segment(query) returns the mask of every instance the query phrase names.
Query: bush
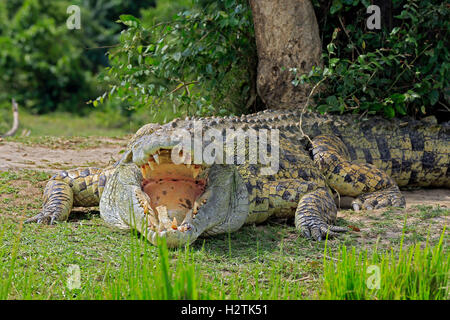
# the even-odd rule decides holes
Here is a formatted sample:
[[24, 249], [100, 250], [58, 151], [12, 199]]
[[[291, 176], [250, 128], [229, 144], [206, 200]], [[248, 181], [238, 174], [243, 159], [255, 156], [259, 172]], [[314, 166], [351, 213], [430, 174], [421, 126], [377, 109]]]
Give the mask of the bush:
[[[43, 113], [58, 110], [73, 112], [79, 112], [86, 109], [86, 101], [98, 95], [102, 90], [94, 74], [108, 61], [104, 59], [105, 50], [92, 48], [114, 44], [120, 26], [111, 21], [120, 12], [129, 10], [137, 15], [139, 6], [127, 1], [99, 1], [79, 0], [75, 1], [25, 0], [0, 1], [0, 101], [9, 101], [12, 96], [18, 101], [20, 105], [38, 113]], [[67, 9], [72, 3], [81, 7], [81, 30], [70, 30], [66, 27]], [[140, 2], [140, 6], [154, 4], [153, 0]]]
[[[246, 111], [245, 105], [251, 105], [255, 91], [256, 52], [251, 14], [246, 0], [222, 0], [220, 1], [194, 1], [195, 5], [178, 13], [172, 20], [162, 21], [152, 18], [148, 21], [144, 22], [131, 15], [120, 15], [120, 22], [128, 27], [121, 33], [120, 46], [110, 51], [111, 67], [105, 73], [103, 79], [110, 84], [110, 90], [93, 102], [95, 106], [107, 97], [119, 98], [123, 102], [134, 108], [149, 107], [155, 112], [161, 109], [173, 109], [171, 114], [195, 114], [199, 115], [241, 113]], [[182, 6], [185, 2], [175, 1]], [[153, 17], [150, 12], [147, 17]]]
[[[315, 83], [322, 81], [326, 86], [315, 96], [317, 104], [316, 109], [320, 112], [350, 112], [366, 114], [380, 113], [389, 118], [399, 115], [421, 116], [449, 111], [449, 40], [450, 8], [446, 3], [435, 0], [402, 0], [392, 1], [395, 16], [393, 30], [386, 29], [371, 31], [366, 29], [366, 6], [371, 4], [366, 0], [334, 0], [330, 1], [315, 2], [318, 17], [325, 16], [319, 23], [322, 29], [322, 37], [327, 44], [323, 68], [315, 68], [307, 75], [297, 76], [293, 83], [297, 85], [304, 82]], [[325, 9], [326, 15], [321, 14]]]
[[[171, 20], [164, 21], [153, 18], [148, 21], [141, 21], [130, 15], [121, 15], [121, 22], [128, 27], [122, 34], [120, 46], [111, 52], [111, 66], [104, 78], [111, 86], [109, 91], [97, 99], [94, 103], [102, 102], [106, 96], [119, 98], [123, 102], [134, 107], [150, 106], [153, 114], [162, 108], [166, 110], [173, 107], [172, 114], [238, 114], [254, 111], [248, 107], [254, 104], [257, 62], [251, 13], [247, 1], [240, 0], [204, 1], [197, 0], [192, 8], [182, 11]], [[339, 0], [319, 1], [314, 2], [324, 45], [324, 68], [314, 68], [308, 75], [297, 76], [292, 84], [325, 82], [325, 86], [315, 97], [317, 103], [315, 109], [321, 112], [352, 112], [364, 115], [378, 113], [390, 118], [400, 115], [420, 116], [448, 112], [449, 82], [449, 54], [448, 49], [449, 7], [436, 0], [393, 0], [393, 29], [366, 30], [366, 7], [371, 3], [367, 0]], [[173, 3], [184, 6], [186, 1], [173, 1], [159, 8], [168, 12]]]

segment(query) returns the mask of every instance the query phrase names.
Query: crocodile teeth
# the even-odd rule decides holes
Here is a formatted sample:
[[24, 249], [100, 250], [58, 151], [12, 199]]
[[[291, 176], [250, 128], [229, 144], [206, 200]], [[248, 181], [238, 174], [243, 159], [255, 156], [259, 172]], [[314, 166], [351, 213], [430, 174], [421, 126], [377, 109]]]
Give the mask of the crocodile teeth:
[[154, 154], [153, 157], [156, 163], [159, 164], [160, 164], [159, 154], [158, 156], [158, 154]]
[[147, 218], [150, 223], [152, 227], [158, 226], [158, 221], [154, 215], [153, 211], [152, 213], [151, 211], [148, 215], [147, 213]]
[[183, 225], [193, 219], [193, 209], [192, 209], [188, 211], [184, 219], [181, 224], [182, 225]]
[[177, 230], [178, 226], [177, 222], [176, 217], [174, 217], [172, 223], [171, 228], [175, 230]]
[[200, 206], [198, 202], [196, 201], [195, 200], [193, 207], [192, 212], [195, 216], [198, 212], [198, 209]]
[[201, 170], [197, 168], [196, 167], [193, 171], [193, 178], [196, 179], [199, 174]]
[[153, 169], [154, 171], [154, 164], [150, 161], [149, 160], [148, 164], [152, 171]]
[[148, 165], [146, 164], [141, 167], [142, 169], [143, 176], [146, 177], [148, 174]]
[[190, 166], [190, 165], [192, 162], [192, 157], [190, 152], [187, 152], [185, 155], [184, 159], [185, 159], [184, 163]]
[[172, 226], [172, 220], [171, 222], [168, 216], [167, 209], [165, 206], [159, 206], [155, 209], [158, 211], [160, 223], [160, 227], [164, 227], [167, 229], [171, 228]]

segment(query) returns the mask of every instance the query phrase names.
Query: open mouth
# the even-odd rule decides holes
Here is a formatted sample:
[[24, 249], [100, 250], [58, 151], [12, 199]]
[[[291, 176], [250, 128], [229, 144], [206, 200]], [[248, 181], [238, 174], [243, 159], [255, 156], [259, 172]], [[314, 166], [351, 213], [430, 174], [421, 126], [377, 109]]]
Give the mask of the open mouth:
[[171, 158], [172, 149], [160, 149], [149, 155], [147, 163], [141, 165], [141, 170], [143, 177], [141, 188], [144, 193], [147, 194], [149, 199], [141, 199], [141, 204], [148, 218], [149, 226], [153, 231], [176, 230], [183, 232], [192, 229], [192, 221], [198, 213], [200, 207], [208, 200], [205, 191], [207, 184], [207, 171], [203, 166], [194, 164], [175, 164]]

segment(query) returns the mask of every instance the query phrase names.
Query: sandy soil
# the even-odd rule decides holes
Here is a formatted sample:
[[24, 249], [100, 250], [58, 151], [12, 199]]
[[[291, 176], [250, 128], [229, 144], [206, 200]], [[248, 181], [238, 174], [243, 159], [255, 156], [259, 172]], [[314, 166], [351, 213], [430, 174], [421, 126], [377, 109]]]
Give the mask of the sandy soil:
[[117, 161], [121, 156], [119, 152], [125, 148], [126, 144], [125, 140], [103, 138], [97, 141], [96, 147], [89, 147], [77, 148], [75, 144], [72, 149], [65, 146], [58, 145], [53, 147], [35, 145], [31, 146], [16, 142], [0, 142], [0, 171], [23, 169], [41, 170], [48, 172], [56, 172], [62, 169], [91, 166], [100, 167], [104, 167]]
[[[47, 146], [35, 145], [26, 145], [22, 143], [4, 141], [0, 142], [0, 171], [27, 169], [40, 170], [48, 172], [56, 172], [62, 169], [66, 169], [89, 166], [104, 167], [117, 161], [121, 156], [119, 152], [125, 148], [127, 139], [94, 138], [98, 140], [93, 146], [89, 147], [78, 148], [76, 141], [71, 144]], [[442, 207], [450, 208], [450, 190], [444, 189], [421, 189], [412, 191], [403, 191], [407, 202], [407, 207], [418, 205], [434, 205], [438, 204]]]

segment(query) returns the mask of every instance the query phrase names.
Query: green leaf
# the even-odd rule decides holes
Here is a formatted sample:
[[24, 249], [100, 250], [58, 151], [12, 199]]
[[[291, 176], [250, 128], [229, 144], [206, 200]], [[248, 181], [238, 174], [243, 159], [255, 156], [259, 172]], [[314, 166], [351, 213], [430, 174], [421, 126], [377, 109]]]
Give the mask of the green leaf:
[[384, 113], [386, 117], [390, 119], [394, 117], [395, 115], [395, 111], [393, 107], [389, 105], [384, 108]]
[[396, 93], [395, 93], [390, 96], [390, 97], [394, 103], [403, 103], [405, 100], [405, 96], [404, 94]]
[[141, 23], [139, 19], [131, 15], [127, 14], [124, 14], [119, 16], [120, 20], [118, 21], [121, 22], [126, 25], [133, 27], [137, 27], [141, 25]]
[[336, 96], [332, 95], [334, 96], [331, 96], [327, 97], [326, 101], [328, 105], [335, 107], [338, 107], [339, 106], [339, 102]]
[[342, 4], [341, 0], [334, 0], [331, 7], [330, 8], [330, 12], [332, 15], [341, 10], [342, 8]]
[[395, 105], [395, 109], [397, 112], [398, 113], [402, 115], [406, 115], [407, 111], [406, 110], [405, 104], [403, 103], [398, 103], [396, 104]]
[[326, 105], [322, 104], [324, 105], [320, 105], [317, 107], [317, 111], [322, 114], [323, 114], [330, 108], [328, 107], [330, 106]]
[[429, 97], [431, 105], [435, 105], [438, 102], [439, 98], [439, 92], [437, 90], [433, 90], [429, 93]]
[[329, 61], [330, 66], [334, 67], [340, 60], [339, 58], [334, 58], [330, 59], [330, 63]]

